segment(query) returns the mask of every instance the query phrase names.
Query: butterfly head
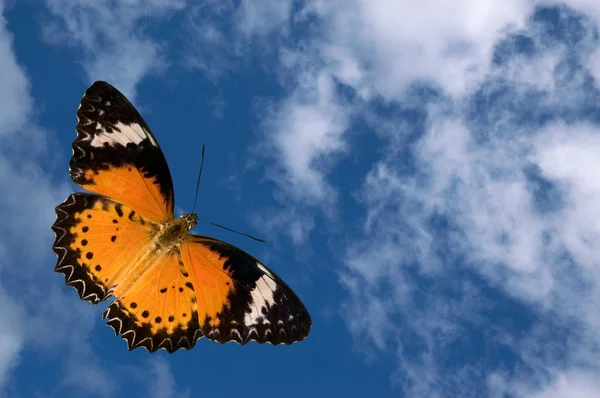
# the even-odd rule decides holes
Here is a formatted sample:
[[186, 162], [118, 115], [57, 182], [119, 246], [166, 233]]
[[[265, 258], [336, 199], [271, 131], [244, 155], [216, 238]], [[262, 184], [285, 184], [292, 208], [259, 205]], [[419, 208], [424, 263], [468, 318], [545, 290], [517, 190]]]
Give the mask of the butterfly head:
[[182, 218], [186, 223], [188, 231], [194, 228], [197, 224], [198, 216], [194, 214], [183, 213], [181, 216], [181, 220]]

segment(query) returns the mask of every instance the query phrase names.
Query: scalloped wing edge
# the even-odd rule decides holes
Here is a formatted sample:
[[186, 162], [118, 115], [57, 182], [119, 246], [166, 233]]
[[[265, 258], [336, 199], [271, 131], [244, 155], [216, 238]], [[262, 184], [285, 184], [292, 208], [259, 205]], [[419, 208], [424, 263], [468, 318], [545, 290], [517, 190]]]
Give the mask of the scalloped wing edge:
[[[215, 336], [221, 337], [218, 329], [213, 329], [206, 334], [204, 333], [203, 328], [198, 325], [192, 334], [184, 335], [178, 338], [175, 344], [174, 339], [168, 335], [162, 336], [158, 334], [149, 334], [143, 338], [138, 335], [143, 333], [144, 328], [138, 326], [132, 327], [127, 316], [122, 310], [118, 301], [115, 301], [105, 310], [102, 316], [102, 320], [107, 320], [106, 324], [112, 328], [116, 336], [120, 335], [122, 339], [126, 341], [128, 349], [131, 351], [138, 348], [144, 348], [147, 352], [152, 353], [162, 349], [169, 353], [173, 353], [181, 349], [190, 350], [195, 346], [198, 341], [204, 337], [212, 341], [222, 344], [232, 343], [233, 342], [239, 345], [244, 345], [253, 341], [259, 344], [268, 344], [272, 346], [285, 345], [292, 345], [304, 340], [304, 338], [291, 341], [284, 341], [283, 336], [280, 336], [280, 340], [276, 343], [266, 340], [266, 334], [273, 334], [270, 329], [266, 330], [264, 340], [262, 341], [258, 340], [258, 333], [256, 330], [247, 332], [248, 338], [244, 340], [237, 329], [232, 329], [228, 338], [219, 338]], [[281, 329], [280, 334], [285, 334], [285, 330]], [[197, 323], [197, 312], [194, 315]], [[250, 337], [254, 334], [256, 337]]]
[[[67, 238], [68, 228], [67, 224], [73, 219], [67, 209], [77, 204], [76, 197], [78, 196], [91, 195], [81, 192], [76, 192], [69, 195], [67, 199], [56, 207], [56, 218], [52, 227], [55, 237], [53, 245], [53, 250], [57, 256], [57, 263], [55, 267], [55, 271], [64, 275], [66, 284], [77, 291], [81, 299], [89, 302], [95, 305], [111, 297], [113, 292], [100, 286], [96, 286], [98, 291], [88, 291], [87, 285], [86, 281], [75, 276], [75, 265], [69, 264], [67, 258], [68, 250], [63, 241]], [[87, 203], [87, 198], [85, 198], [85, 203]]]
[[106, 324], [112, 328], [116, 336], [121, 335], [121, 338], [126, 341], [128, 350], [133, 350], [137, 348], [143, 348], [150, 353], [163, 349], [171, 354], [180, 349], [184, 349], [189, 350], [193, 348], [199, 339], [203, 337], [202, 329], [198, 328], [191, 334], [185, 334], [178, 338], [176, 344], [173, 343], [174, 339], [170, 336], [157, 334], [149, 334], [143, 338], [139, 336], [144, 331], [144, 327], [132, 327], [128, 321], [128, 317], [121, 309], [118, 301], [115, 301], [105, 310], [102, 316], [102, 320], [107, 320]]

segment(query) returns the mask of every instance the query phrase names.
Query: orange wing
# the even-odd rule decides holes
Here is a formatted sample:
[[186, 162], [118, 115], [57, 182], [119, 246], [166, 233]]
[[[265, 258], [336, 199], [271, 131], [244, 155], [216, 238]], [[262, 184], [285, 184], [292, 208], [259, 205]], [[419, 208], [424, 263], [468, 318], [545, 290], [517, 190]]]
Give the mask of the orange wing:
[[130, 208], [108, 198], [89, 193], [80, 192], [71, 194], [66, 201], [57, 207], [57, 218], [52, 228], [56, 236], [53, 248], [58, 257], [55, 271], [65, 274], [66, 283], [77, 290], [81, 298], [95, 304], [111, 296], [113, 289], [119, 284], [122, 288], [134, 275], [133, 259], [141, 258], [147, 250], [159, 226], [146, 220]]
[[174, 196], [172, 182], [167, 163], [155, 137], [141, 116], [125, 96], [108, 83], [99, 81], [94, 83], [84, 94], [78, 112], [77, 136], [73, 143], [73, 153], [70, 163], [71, 176], [74, 182], [83, 188], [112, 198], [132, 208], [146, 219], [157, 223], [173, 219]]
[[235, 341], [241, 344], [254, 340], [260, 343], [289, 344], [305, 339], [311, 329], [311, 318], [301, 301], [283, 281], [250, 255], [226, 243], [210, 238], [190, 234], [173, 251], [162, 256], [151, 269], [139, 278], [129, 290], [123, 292], [118, 286], [114, 291], [116, 301], [110, 305], [103, 316], [109, 325], [128, 342], [129, 349], [143, 347], [152, 352], [162, 348], [172, 353], [180, 348], [191, 349], [199, 338], [205, 336], [212, 340], [223, 343]]
[[103, 319], [108, 319], [106, 323], [114, 329], [116, 335], [120, 334], [127, 341], [129, 350], [144, 346], [150, 353], [164, 347], [169, 353], [181, 348], [191, 349], [202, 335], [202, 331], [198, 325], [197, 306], [197, 300], [194, 290], [186, 279], [186, 272], [180, 263], [178, 252], [168, 252], [157, 259], [152, 268], [142, 275], [130, 289], [121, 289], [117, 287], [114, 292], [116, 299], [103, 314]]

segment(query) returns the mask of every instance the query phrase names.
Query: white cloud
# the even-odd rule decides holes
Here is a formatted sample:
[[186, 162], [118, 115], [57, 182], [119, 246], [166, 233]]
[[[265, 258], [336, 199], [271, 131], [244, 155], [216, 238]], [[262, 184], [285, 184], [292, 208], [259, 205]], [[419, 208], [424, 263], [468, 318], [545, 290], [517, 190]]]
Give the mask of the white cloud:
[[[357, 83], [373, 95], [380, 95], [388, 99], [400, 98], [408, 85], [422, 80], [439, 84], [448, 95], [459, 96], [483, 80], [490, 68], [489, 59], [496, 41], [507, 33], [522, 27], [533, 8], [533, 2], [514, 0], [499, 3], [492, 0], [452, 2], [437, 0], [415, 3], [408, 0], [400, 1], [387, 0], [373, 1], [316, 1], [312, 2], [312, 11], [324, 21], [325, 39], [320, 45], [321, 55], [334, 64], [338, 62], [342, 65], [359, 65], [366, 77]], [[342, 53], [343, 59], [337, 59]], [[357, 82], [348, 81], [353, 85]]]
[[240, 2], [239, 6], [235, 13], [235, 18], [238, 25], [238, 29], [247, 37], [258, 36], [266, 36], [275, 31], [279, 34], [286, 33], [290, 26], [289, 24], [292, 10], [292, 0], [267, 0], [259, 3], [252, 1], [245, 0]]
[[[365, 105], [371, 100], [382, 99], [386, 102], [412, 104], [406, 91], [416, 83], [426, 83], [439, 88], [459, 104], [488, 78], [498, 74], [491, 62], [496, 44], [511, 33], [522, 30], [534, 9], [535, 2], [518, 0], [499, 3], [493, 0], [456, 2], [432, 0], [417, 5], [410, 1], [359, 1], [315, 1], [308, 2], [300, 13], [291, 16], [289, 23], [304, 22], [303, 16], [316, 16], [319, 34], [281, 48], [279, 73], [290, 91], [288, 96], [275, 107], [275, 113], [267, 113], [262, 117], [268, 121], [267, 142], [274, 143], [282, 166], [292, 182], [283, 180], [287, 191], [301, 185], [300, 194], [313, 193], [315, 198], [324, 199], [334, 192], [329, 190], [327, 195], [322, 195], [330, 169], [311, 166], [315, 159], [337, 158], [346, 144], [345, 130], [349, 127], [353, 116], [365, 117]], [[542, 89], [554, 89], [553, 84], [561, 85], [561, 80], [554, 80], [554, 62], [567, 47], [563, 45], [545, 53], [543, 57], [533, 57], [530, 62], [520, 62], [516, 59], [502, 69], [502, 77], [526, 84], [536, 84]], [[351, 103], [340, 95], [336, 83], [343, 83], [352, 89], [362, 101]], [[582, 98], [575, 93], [563, 92], [558, 98]], [[288, 30], [273, 30], [273, 36], [286, 35]], [[563, 107], [576, 107], [581, 104], [565, 101]], [[583, 24], [587, 35], [592, 35], [591, 26]], [[249, 40], [254, 32], [244, 32], [243, 38]], [[306, 111], [308, 97], [310, 103], [310, 114]]]
[[[327, 213], [338, 196], [336, 190], [326, 179], [340, 157], [347, 153], [347, 131], [354, 116], [361, 114], [363, 102], [353, 103], [341, 97], [337, 86], [340, 82], [347, 85], [364, 101], [378, 98], [403, 100], [404, 90], [416, 81], [427, 81], [440, 86], [450, 95], [459, 96], [478, 84], [490, 71], [489, 58], [497, 39], [522, 26], [533, 6], [517, 0], [499, 4], [492, 1], [452, 4], [442, 1], [431, 1], [417, 6], [409, 1], [310, 1], [294, 14], [287, 1], [276, 7], [272, 3], [256, 5], [244, 1], [231, 15], [224, 11], [224, 6], [209, 2], [204, 5], [220, 15], [225, 14], [243, 22], [238, 30], [206, 29], [206, 23], [198, 24], [204, 37], [208, 34], [222, 47], [238, 49], [252, 43], [255, 37], [268, 35], [270, 43], [278, 43], [280, 67], [275, 73], [289, 91], [287, 98], [277, 101], [262, 115], [265, 153], [275, 153], [280, 169], [269, 169], [266, 174], [277, 181], [286, 199], [307, 205], [323, 205]], [[291, 32], [290, 26], [306, 24], [309, 39], [291, 40], [292, 46], [285, 39]], [[207, 57], [214, 57], [214, 51], [204, 51]], [[241, 55], [238, 50], [229, 50], [225, 53]], [[265, 16], [269, 16], [270, 23], [264, 23]], [[236, 64], [228, 57], [228, 65]], [[306, 22], [315, 17], [316, 23]], [[257, 15], [263, 16], [257, 23]]]
[[[579, 121], [598, 99], [589, 80], [597, 73], [596, 26], [565, 8], [553, 10], [565, 24], [560, 28], [544, 26], [543, 16], [531, 19], [537, 5], [558, 3], [520, 0], [444, 2], [314, 0], [290, 19], [292, 24], [307, 16], [315, 17], [310, 39], [287, 43], [280, 51], [278, 77], [289, 93], [265, 114], [265, 146], [275, 153], [279, 169], [269, 171], [282, 190], [282, 202], [332, 206], [342, 190], [330, 180], [338, 159], [365, 148], [351, 148], [348, 139], [354, 120], [365, 119], [382, 143], [358, 193], [364, 210], [362, 229], [349, 242], [340, 281], [350, 292], [343, 311], [360, 347], [373, 346], [378, 353], [395, 351], [399, 369], [394, 378], [408, 396], [455, 397], [480, 396], [512, 390], [519, 396], [556, 396], [598, 389], [584, 374], [599, 370], [591, 359], [600, 341], [600, 325], [595, 316], [600, 299], [599, 268], [597, 251], [599, 234], [594, 222], [600, 197], [597, 175], [598, 128]], [[452, 346], [464, 341], [472, 328], [492, 328], [498, 346], [527, 366], [526, 376], [504, 375], [499, 368], [484, 374], [489, 358], [479, 352], [468, 366], [459, 359], [460, 370], [444, 368], [446, 358], [456, 354]], [[576, 323], [578, 331], [568, 330], [568, 350], [561, 361], [522, 345], [566, 350], [559, 337], [536, 335], [527, 339], [485, 315], [492, 304], [487, 301], [488, 289], [533, 315], [532, 325], [523, 327], [523, 334], [549, 323], [563, 328]], [[590, 1], [561, 2], [598, 20], [600, 6]], [[518, 31], [525, 43], [514, 42], [509, 49], [497, 46]], [[380, 105], [406, 113], [400, 117], [372, 111]], [[411, 109], [422, 110], [423, 121], [415, 121]], [[485, 282], [482, 287], [469, 281], [469, 276]], [[349, 97], [340, 90], [339, 82], [353, 94]], [[428, 97], [421, 86], [435, 93]], [[508, 58], [495, 64], [496, 57]]]
[[11, 296], [7, 294], [0, 285], [0, 310], [3, 316], [0, 325], [0, 392], [2, 392], [9, 381], [10, 377], [10, 372], [18, 365], [24, 342], [24, 326], [22, 321], [23, 315], [23, 309], [19, 303], [15, 302]]
[[216, 82], [224, 75], [231, 71], [240, 69], [247, 64], [250, 59], [267, 68], [269, 64], [263, 60], [269, 58], [277, 51], [278, 47], [275, 43], [283, 36], [288, 34], [291, 27], [290, 20], [293, 4], [293, 0], [266, 0], [259, 2], [244, 0], [237, 2], [229, 0], [203, 0], [192, 5], [187, 15], [187, 47], [184, 61], [188, 66], [199, 69], [211, 81]]
[[559, 375], [553, 382], [553, 383], [542, 391], [536, 393], [530, 396], [533, 398], [584, 398], [600, 396], [600, 383], [597, 378], [597, 374], [586, 371], [573, 371]]
[[[12, 50], [13, 42], [13, 37], [7, 30], [5, 18], [0, 18], [0, 54], [3, 54], [0, 58], [0, 86], [3, 90], [3, 94], [0, 98], [0, 137], [8, 133], [23, 128], [22, 124], [31, 108], [31, 99], [22, 93], [27, 92], [29, 83], [26, 77], [16, 59]], [[0, 2], [0, 13], [3, 12], [2, 2]]]
[[[190, 390], [182, 391], [178, 391], [177, 387], [169, 366], [168, 362], [163, 359], [153, 359], [149, 361], [150, 375], [149, 379], [153, 380], [149, 385], [148, 396], [152, 398], [169, 398], [182, 397], [180, 398], [190, 397]], [[143, 378], [147, 379], [147, 374], [145, 374]]]
[[[433, 279], [441, 291], [457, 281], [455, 274], [469, 268], [497, 289], [517, 299], [537, 316], [542, 324], [550, 320], [564, 326], [577, 324], [577, 332], [571, 330], [567, 366], [585, 364], [587, 371], [597, 370], [597, 363], [577, 351], [598, 352], [594, 349], [600, 342], [600, 325], [595, 314], [600, 301], [600, 274], [598, 246], [599, 230], [592, 221], [599, 212], [597, 205], [600, 195], [596, 178], [599, 128], [588, 125], [551, 124], [547, 127], [531, 131], [505, 131], [519, 128], [510, 122], [510, 111], [497, 127], [467, 125], [431, 111], [429, 127], [413, 148], [418, 173], [414, 175], [403, 175], [394, 170], [399, 161], [382, 161], [369, 173], [361, 190], [361, 199], [366, 208], [363, 236], [349, 245], [346, 269], [341, 278], [342, 283], [348, 286], [352, 305], [346, 313], [349, 325], [356, 335], [370, 337], [380, 349], [394, 343], [398, 345], [401, 384], [409, 396], [472, 396], [453, 390], [460, 387], [461, 373], [442, 368], [441, 361], [447, 353], [431, 342], [439, 338], [450, 341], [459, 340], [457, 332], [480, 313], [473, 303], [485, 301], [485, 297], [475, 293], [469, 300], [462, 289], [451, 288], [452, 296], [464, 297], [450, 306], [451, 311], [438, 307], [438, 301], [446, 301], [442, 294], [427, 297], [425, 304], [416, 302], [422, 288], [412, 272]], [[394, 331], [396, 327], [410, 330], [424, 345], [420, 359], [406, 359], [403, 355], [402, 333]], [[510, 348], [529, 363], [533, 374], [538, 375], [557, 368], [554, 358], [545, 358], [534, 352], [526, 359], [521, 346]], [[539, 193], [524, 171], [533, 166], [539, 168], [540, 174], [556, 187], [558, 199]], [[561, 206], [546, 210], [538, 208], [538, 195], [551, 202], [562, 202]], [[442, 216], [449, 222], [440, 236], [439, 227], [431, 224], [432, 217]], [[482, 128], [488, 136], [483, 144], [475, 141]], [[547, 338], [527, 340], [533, 345], [545, 344]], [[452, 385], [452, 392], [443, 392], [442, 384]], [[384, 307], [385, 311], [366, 311], [373, 306]], [[400, 321], [390, 321], [394, 314], [400, 314]], [[531, 384], [526, 384], [527, 391], [535, 391]], [[427, 310], [414, 312], [424, 304]], [[446, 242], [450, 249], [445, 249], [441, 242]], [[357, 326], [357, 318], [363, 323]]]
[[[0, 135], [4, 141], [16, 129], [23, 128], [27, 117], [31, 109], [31, 100], [27, 94], [28, 86], [27, 78], [16, 60], [12, 47], [13, 38], [6, 28], [6, 22], [3, 16], [3, 5], [0, 1], [0, 72], [0, 91], [3, 92], [0, 109]], [[1, 311], [3, 315], [0, 319], [0, 331], [2, 344], [0, 348], [0, 392], [4, 389], [8, 381], [11, 371], [18, 362], [23, 343], [22, 306], [6, 293], [3, 283], [0, 287], [0, 295]], [[4, 239], [0, 244], [0, 250], [3, 260], [7, 258], [10, 251], [10, 245]], [[5, 197], [10, 191], [10, 187], [0, 176], [0, 189]], [[5, 271], [9, 264], [1, 263], [0, 272]], [[0, 151], [0, 164], [4, 162], [4, 155]], [[1, 168], [3, 174], [5, 169]], [[2, 236], [7, 236], [4, 232]]]
[[[0, 295], [1, 310], [0, 327], [1, 343], [0, 350], [0, 391], [11, 385], [10, 373], [18, 364], [23, 350], [36, 349], [59, 355], [64, 359], [64, 378], [56, 382], [65, 386], [75, 386], [79, 392], [84, 391], [102, 396], [112, 396], [112, 385], [102, 383], [109, 379], [86, 341], [94, 323], [93, 316], [100, 316], [90, 309], [90, 305], [79, 300], [71, 288], [67, 293], [60, 281], [61, 276], [52, 272], [55, 257], [51, 250], [52, 236], [50, 228], [55, 217], [54, 207], [65, 199], [70, 190], [66, 165], [64, 178], [61, 183], [54, 182], [37, 162], [47, 154], [47, 142], [51, 133], [37, 126], [33, 120], [35, 116], [28, 78], [25, 71], [18, 63], [12, 45], [12, 35], [7, 31], [4, 18], [0, 18], [0, 88], [3, 93], [0, 114], [0, 132], [3, 142], [10, 151], [0, 151], [0, 216], [3, 221], [0, 231], [1, 274]], [[60, 285], [60, 290], [54, 289]]]
[[271, 208], [265, 209], [254, 216], [251, 221], [260, 233], [259, 238], [269, 241], [278, 239], [277, 236], [281, 230], [287, 231], [294, 245], [301, 245], [306, 243], [309, 234], [315, 225], [314, 219], [305, 213], [297, 209], [293, 205], [286, 209], [275, 211]]
[[153, 398], [189, 398], [191, 393], [189, 388], [182, 388], [177, 385], [168, 360], [154, 356], [151, 358], [141, 362], [134, 367], [127, 366], [123, 370], [134, 384], [143, 385], [146, 390], [146, 396]]
[[101, 366], [98, 358], [92, 351], [87, 343], [77, 337], [69, 343], [75, 344], [75, 349], [71, 350], [70, 355], [66, 360], [64, 376], [60, 382], [61, 385], [68, 388], [72, 391], [76, 391], [78, 395], [82, 395], [90, 397], [108, 398], [115, 396], [115, 392], [118, 391], [118, 384], [116, 383], [112, 374]]
[[290, 98], [277, 105], [265, 119], [265, 132], [268, 136], [267, 147], [273, 150], [283, 168], [283, 173], [272, 172], [271, 176], [298, 200], [303, 202], [334, 203], [335, 193], [323, 177], [329, 168], [327, 161], [331, 155], [346, 151], [346, 145], [341, 136], [349, 125], [348, 112], [334, 94], [334, 83], [327, 73], [317, 73], [309, 68], [300, 74], [299, 80], [303, 80], [302, 89], [297, 89]]
[[135, 98], [135, 86], [146, 75], [159, 72], [166, 67], [166, 49], [162, 43], [152, 40], [143, 30], [144, 22], [170, 18], [175, 13], [185, 7], [185, 0], [155, 0], [144, 2], [135, 0], [123, 2], [101, 1], [96, 2], [63, 0], [47, 0], [46, 3], [52, 15], [43, 26], [44, 37], [47, 41], [55, 43], [66, 43], [82, 49], [84, 57], [81, 61], [90, 81], [105, 80], [118, 87], [132, 102]]

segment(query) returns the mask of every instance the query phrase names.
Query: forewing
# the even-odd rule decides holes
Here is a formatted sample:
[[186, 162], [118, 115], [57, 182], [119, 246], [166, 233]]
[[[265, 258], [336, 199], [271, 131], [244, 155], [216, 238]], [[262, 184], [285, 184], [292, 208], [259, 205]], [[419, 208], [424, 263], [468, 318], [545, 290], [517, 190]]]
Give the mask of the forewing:
[[65, 202], [56, 207], [57, 218], [52, 227], [55, 234], [53, 249], [58, 257], [55, 271], [65, 275], [66, 283], [76, 289], [81, 298], [95, 304], [110, 297], [112, 289], [122, 280], [123, 276], [132, 266], [132, 259], [138, 258], [149, 244], [153, 235], [158, 227], [146, 220], [130, 208], [111, 199], [90, 193], [72, 193]]
[[173, 217], [174, 196], [172, 182], [167, 163], [155, 137], [139, 113], [124, 95], [108, 83], [97, 81], [84, 94], [78, 112], [77, 136], [73, 143], [73, 153], [70, 163], [70, 170], [73, 181], [83, 188], [114, 199], [134, 209], [146, 219], [157, 223]]

